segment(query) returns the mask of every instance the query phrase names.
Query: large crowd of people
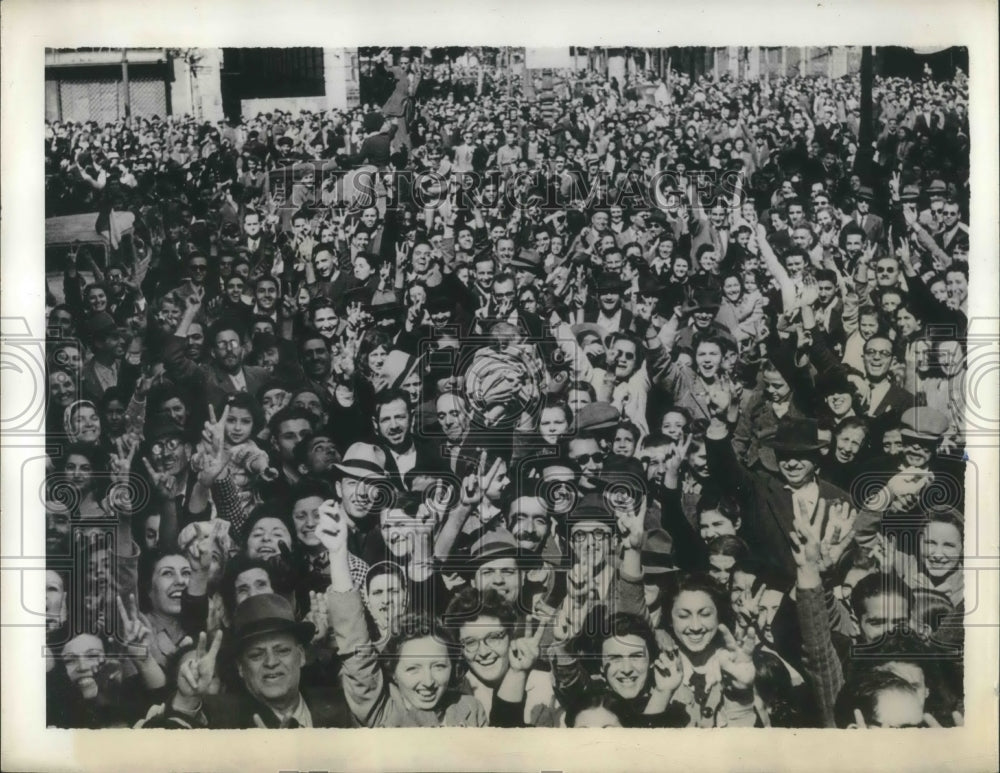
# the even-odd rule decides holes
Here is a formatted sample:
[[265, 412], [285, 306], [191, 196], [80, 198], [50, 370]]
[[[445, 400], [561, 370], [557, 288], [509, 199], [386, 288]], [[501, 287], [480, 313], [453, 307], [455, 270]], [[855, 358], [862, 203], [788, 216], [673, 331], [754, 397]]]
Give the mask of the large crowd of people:
[[45, 126], [47, 215], [92, 213], [105, 247], [74, 243], [48, 251], [47, 714], [50, 726], [182, 728], [411, 727], [923, 727], [961, 724], [963, 708], [964, 379], [969, 275], [969, 145], [967, 80], [875, 78], [872, 146], [863, 141], [860, 78], [630, 76], [621, 81], [591, 72], [524, 84], [497, 69], [448, 82], [406, 60], [391, 63], [382, 107], [258, 114], [237, 125], [175, 116]]

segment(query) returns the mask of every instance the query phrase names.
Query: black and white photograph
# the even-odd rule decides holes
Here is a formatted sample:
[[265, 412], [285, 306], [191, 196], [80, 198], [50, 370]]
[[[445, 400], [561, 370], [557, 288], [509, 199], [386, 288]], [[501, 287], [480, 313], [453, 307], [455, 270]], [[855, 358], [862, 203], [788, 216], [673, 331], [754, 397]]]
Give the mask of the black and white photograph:
[[760, 745], [780, 729], [842, 731], [901, 729], [960, 732], [975, 709], [967, 700], [969, 615], [991, 605], [967, 565], [988, 566], [970, 541], [996, 473], [970, 460], [975, 448], [995, 446], [997, 426], [984, 419], [982, 346], [970, 297], [978, 282], [996, 285], [997, 251], [972, 239], [973, 217], [996, 220], [973, 202], [972, 59], [967, 45], [645, 45], [472, 45], [380, 44], [373, 28], [359, 47], [44, 47], [44, 166], [31, 183], [45, 207], [34, 293], [44, 295], [36, 467], [44, 466], [34, 498], [44, 529], [44, 597], [21, 599], [44, 629], [44, 655], [18, 667], [43, 685], [44, 729], [189, 732], [157, 736], [163, 754], [198, 730], [335, 729], [340, 740], [363, 728], [551, 729], [568, 745], [623, 727], [654, 743], [664, 730], [753, 729]]

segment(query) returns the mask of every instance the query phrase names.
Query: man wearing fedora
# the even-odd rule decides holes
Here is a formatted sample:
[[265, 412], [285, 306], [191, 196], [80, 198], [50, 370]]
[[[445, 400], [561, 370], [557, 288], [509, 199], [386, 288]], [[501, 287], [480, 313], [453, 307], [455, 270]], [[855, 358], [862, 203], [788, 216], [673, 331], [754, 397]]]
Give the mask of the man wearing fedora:
[[[718, 293], [705, 289], [700, 289], [693, 292], [691, 296], [678, 311], [677, 323], [679, 328], [674, 339], [674, 347], [693, 348], [696, 338], [719, 337], [732, 338], [732, 334], [727, 327], [715, 319], [721, 304]], [[686, 324], [680, 325], [686, 319]]]
[[210, 649], [204, 650], [204, 634], [198, 648], [190, 659], [182, 659], [176, 691], [163, 714], [146, 723], [144, 727], [217, 729], [351, 727], [354, 723], [339, 685], [332, 681], [320, 689], [300, 683], [307, 649], [316, 631], [313, 622], [296, 621], [290, 602], [278, 594], [266, 593], [248, 597], [237, 606], [233, 618], [231, 640], [227, 645], [241, 682], [236, 693], [211, 693], [222, 634], [217, 632]]
[[623, 307], [623, 295], [628, 285], [626, 281], [615, 275], [608, 272], [602, 272], [595, 278], [596, 303], [590, 302], [584, 309], [582, 322], [597, 324], [608, 334], [634, 331], [634, 318], [632, 312]]
[[970, 239], [968, 225], [961, 221], [961, 209], [959, 203], [954, 199], [949, 199], [944, 202], [942, 209], [942, 225], [940, 231], [935, 237], [942, 249], [952, 257], [961, 247], [967, 255]]
[[514, 273], [516, 286], [518, 291], [529, 285], [536, 283], [542, 274], [542, 257], [536, 250], [528, 249], [521, 249], [509, 264], [509, 270]]
[[872, 187], [863, 184], [858, 190], [855, 197], [855, 210], [851, 218], [865, 233], [869, 242], [873, 244], [881, 243], [885, 232], [883, 218], [871, 212], [871, 203], [874, 197]]
[[[912, 487], [906, 490], [890, 481], [886, 487], [887, 497], [880, 500], [876, 496], [872, 501], [880, 501], [898, 512], [921, 512], [924, 505], [919, 493], [930, 485], [929, 497], [934, 497], [935, 505], [947, 505], [960, 511], [964, 509], [965, 465], [960, 457], [946, 455], [941, 451], [942, 443], [952, 428], [948, 417], [936, 409], [924, 406], [906, 408], [900, 418], [900, 432], [903, 447], [901, 457], [896, 459], [885, 456], [873, 460], [872, 467], [888, 476], [911, 477]], [[943, 495], [948, 501], [940, 502]], [[902, 477], [897, 480], [902, 483]]]
[[765, 471], [750, 472], [738, 461], [729, 438], [729, 427], [724, 419], [729, 395], [721, 392], [715, 402], [716, 415], [712, 418], [705, 437], [711, 475], [724, 492], [732, 495], [747, 505], [743, 528], [746, 537], [759, 552], [760, 556], [790, 579], [795, 577], [797, 565], [794, 559], [789, 535], [793, 530], [796, 513], [803, 513], [809, 519], [820, 509], [835, 501], [850, 502], [849, 494], [821, 478], [822, 448], [827, 444], [819, 438], [818, 424], [814, 419], [785, 416], [780, 419], [773, 434], [763, 441], [773, 452], [776, 460], [777, 474]]
[[939, 233], [943, 226], [943, 212], [945, 201], [948, 197], [948, 187], [942, 179], [933, 179], [926, 189], [928, 200], [928, 207], [921, 210], [918, 217], [920, 224], [933, 235]]
[[130, 367], [124, 359], [125, 349], [125, 341], [113, 317], [108, 312], [99, 312], [87, 320], [86, 327], [93, 356], [86, 362], [81, 370], [82, 392], [85, 397], [96, 403], [100, 401], [106, 390], [120, 383], [132, 383], [139, 374], [135, 367]]

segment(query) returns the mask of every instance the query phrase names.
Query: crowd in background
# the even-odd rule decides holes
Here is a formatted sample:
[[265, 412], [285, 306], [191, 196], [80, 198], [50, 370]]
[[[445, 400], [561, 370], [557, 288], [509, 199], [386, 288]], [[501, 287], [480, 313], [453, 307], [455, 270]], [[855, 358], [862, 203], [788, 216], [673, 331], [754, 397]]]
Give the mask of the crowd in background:
[[401, 60], [378, 107], [260, 114], [235, 125], [175, 116], [45, 126], [47, 215], [92, 213], [105, 247], [82, 243], [48, 250], [47, 709], [50, 725], [65, 727], [547, 726], [552, 727], [912, 727], [961, 723], [966, 335], [969, 279], [969, 144], [967, 80], [875, 78], [872, 147], [862, 144], [859, 77], [740, 79], [643, 74], [621, 82], [593, 73], [536, 81], [528, 94], [502, 70], [441, 73]]

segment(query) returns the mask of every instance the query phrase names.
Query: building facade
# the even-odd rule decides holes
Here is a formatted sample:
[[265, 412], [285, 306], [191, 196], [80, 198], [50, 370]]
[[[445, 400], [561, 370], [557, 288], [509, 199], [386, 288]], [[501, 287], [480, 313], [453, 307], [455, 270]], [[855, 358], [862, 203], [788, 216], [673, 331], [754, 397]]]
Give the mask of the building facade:
[[47, 50], [45, 73], [45, 111], [47, 120], [113, 122], [126, 117], [145, 117], [187, 114], [204, 121], [233, 120], [279, 109], [294, 111], [351, 108], [359, 103], [359, 71], [357, 49], [319, 48], [242, 48], [176, 49], [155, 48], [104, 49]]

